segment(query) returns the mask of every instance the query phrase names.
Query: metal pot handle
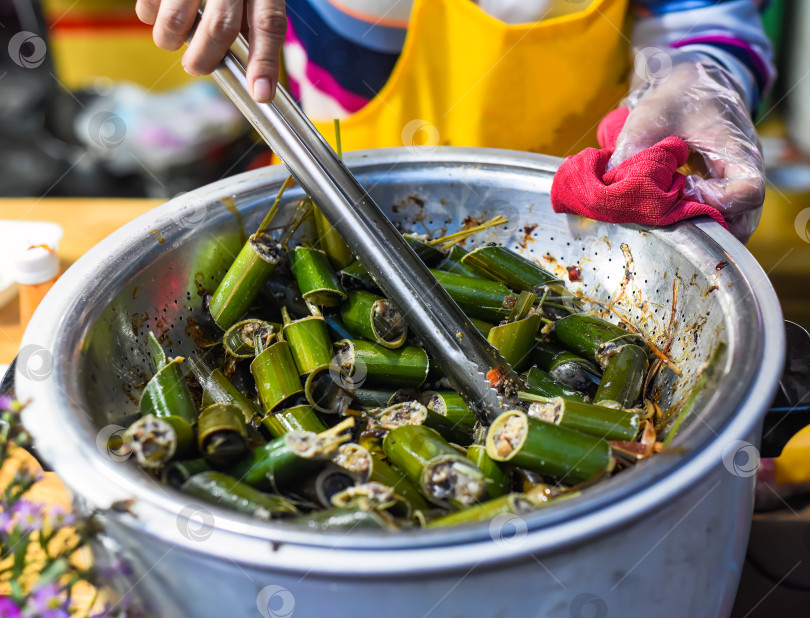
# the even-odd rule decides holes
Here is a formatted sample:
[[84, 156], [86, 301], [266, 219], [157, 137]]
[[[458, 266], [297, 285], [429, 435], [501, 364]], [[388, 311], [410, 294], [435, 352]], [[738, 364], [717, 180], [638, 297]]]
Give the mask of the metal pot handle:
[[786, 337], [786, 361], [776, 397], [764, 419], [762, 440], [760, 452], [762, 457], [775, 457], [781, 454], [783, 448], [793, 435], [810, 424], [810, 334], [802, 327], [790, 321], [785, 321]]

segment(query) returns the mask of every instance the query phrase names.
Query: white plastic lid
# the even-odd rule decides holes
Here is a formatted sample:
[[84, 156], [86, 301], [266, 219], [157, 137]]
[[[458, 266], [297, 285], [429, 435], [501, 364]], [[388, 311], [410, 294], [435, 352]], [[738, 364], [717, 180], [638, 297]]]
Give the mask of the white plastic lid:
[[20, 285], [31, 285], [44, 283], [53, 279], [59, 274], [60, 265], [58, 256], [55, 251], [43, 245], [31, 247], [19, 252], [15, 255], [13, 264], [14, 278]]

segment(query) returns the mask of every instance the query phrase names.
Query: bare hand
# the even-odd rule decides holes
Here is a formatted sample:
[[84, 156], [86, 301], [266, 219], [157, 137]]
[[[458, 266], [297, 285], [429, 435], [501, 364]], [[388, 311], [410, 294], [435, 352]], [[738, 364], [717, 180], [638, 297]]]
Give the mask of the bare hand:
[[[183, 68], [191, 75], [209, 74], [218, 66], [230, 46], [241, 31], [247, 31], [250, 49], [247, 78], [253, 98], [259, 102], [267, 102], [273, 99], [278, 81], [280, 64], [280, 53], [286, 32], [287, 23], [284, 0], [208, 0], [205, 4], [201, 20], [183, 57]], [[141, 21], [153, 26], [153, 38], [158, 47], [171, 51], [177, 50], [186, 42], [201, 4], [201, 0], [137, 0], [136, 13]]]

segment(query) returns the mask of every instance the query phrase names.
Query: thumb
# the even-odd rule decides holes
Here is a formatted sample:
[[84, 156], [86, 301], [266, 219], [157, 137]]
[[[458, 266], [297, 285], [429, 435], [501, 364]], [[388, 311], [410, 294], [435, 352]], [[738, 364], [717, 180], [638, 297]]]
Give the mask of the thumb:
[[261, 102], [269, 102], [274, 98], [280, 70], [280, 55], [287, 28], [287, 21], [284, 0], [249, 0], [248, 7], [249, 38], [250, 48], [247, 73], [247, 78], [254, 100]]

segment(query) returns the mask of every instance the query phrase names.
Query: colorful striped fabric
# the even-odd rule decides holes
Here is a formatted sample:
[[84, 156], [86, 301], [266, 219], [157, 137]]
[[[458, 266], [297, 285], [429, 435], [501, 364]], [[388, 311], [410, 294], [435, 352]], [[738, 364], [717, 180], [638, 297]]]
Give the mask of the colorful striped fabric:
[[[637, 13], [648, 15], [661, 15], [674, 12], [706, 8], [729, 1], [727, 0], [634, 0], [633, 4]], [[752, 3], [758, 6], [760, 10], [766, 7], [770, 0], [752, 0]]]
[[[284, 48], [285, 62], [291, 91], [309, 115], [318, 119], [343, 118], [359, 110], [381, 90], [392, 72], [404, 41], [413, 0], [287, 0], [289, 26]], [[758, 11], [764, 3], [753, 0], [634, 0], [633, 5], [637, 15], [633, 32], [633, 46], [638, 47], [666, 47], [698, 50], [711, 55], [724, 65], [740, 84], [752, 110], [756, 107], [762, 93], [771, 83], [775, 73], [772, 63], [770, 45], [762, 29]], [[477, 0], [484, 10], [508, 23], [534, 21], [560, 13], [556, 5], [567, 0]]]

